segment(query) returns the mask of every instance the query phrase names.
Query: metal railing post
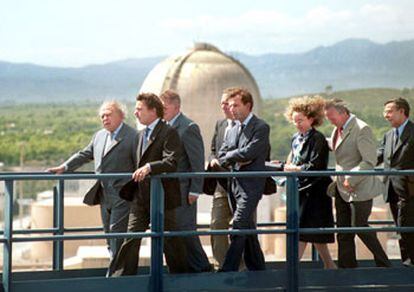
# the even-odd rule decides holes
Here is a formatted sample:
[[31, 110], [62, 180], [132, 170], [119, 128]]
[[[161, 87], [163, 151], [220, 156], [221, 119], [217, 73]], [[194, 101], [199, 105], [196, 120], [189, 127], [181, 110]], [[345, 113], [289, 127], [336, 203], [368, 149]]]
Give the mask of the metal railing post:
[[320, 260], [319, 254], [318, 253], [314, 245], [312, 243], [311, 250], [312, 262], [319, 262]]
[[298, 213], [299, 207], [298, 184], [296, 175], [287, 176], [287, 229], [295, 231], [287, 234], [286, 244], [287, 248], [287, 291], [298, 291], [299, 286], [298, 283], [299, 263], [298, 254], [299, 232], [298, 233], [299, 223], [299, 215]]
[[151, 231], [160, 235], [152, 238], [151, 241], [151, 255], [150, 278], [151, 291], [158, 292], [163, 290], [163, 241], [164, 219], [164, 193], [160, 178], [151, 178], [151, 190], [150, 209]]
[[[56, 188], [56, 185], [53, 190], [54, 198], [53, 211], [54, 209], [53, 223], [53, 227], [58, 229], [52, 234], [57, 235], [64, 235], [64, 180], [60, 179]], [[61, 271], [63, 270], [64, 256], [64, 241], [53, 241], [53, 270]]]
[[12, 245], [13, 223], [13, 188], [14, 180], [5, 180], [4, 215], [4, 233], [5, 241], [3, 247], [3, 264], [2, 279], [4, 290], [6, 292], [11, 292], [12, 290], [11, 286], [12, 282]]

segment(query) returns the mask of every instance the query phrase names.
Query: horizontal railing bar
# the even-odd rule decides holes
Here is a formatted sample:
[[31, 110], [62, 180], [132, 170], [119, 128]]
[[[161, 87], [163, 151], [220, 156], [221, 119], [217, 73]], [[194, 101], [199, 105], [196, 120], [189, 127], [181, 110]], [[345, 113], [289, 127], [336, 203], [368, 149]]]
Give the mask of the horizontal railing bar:
[[[332, 171], [334, 170], [320, 171], [292, 172], [274, 171], [237, 172], [181, 172], [161, 174], [154, 177], [165, 178], [191, 178], [200, 177], [209, 178], [248, 177], [267, 177], [271, 176], [290, 177], [305, 177], [328, 176], [334, 176], [349, 175], [354, 176], [365, 175], [414, 175], [414, 170], [379, 170], [349, 171]], [[13, 173], [15, 174], [5, 173], [0, 173], [0, 180], [57, 180], [61, 179], [70, 180], [93, 179], [102, 179], [100, 180], [119, 178], [131, 178], [132, 173], [107, 173], [103, 174], [81, 173], [51, 174], [47, 173], [27, 174]]]
[[214, 177], [218, 178], [239, 177], [243, 178], [256, 177], [268, 177], [272, 176], [283, 177], [308, 177], [331, 176], [341, 176], [345, 175], [356, 176], [362, 176], [360, 175], [368, 176], [375, 175], [373, 176], [384, 175], [414, 175], [414, 170], [375, 170], [353, 171], [340, 171], [328, 170], [326, 171], [316, 171], [294, 172], [272, 171], [265, 171], [243, 172], [216, 172], [210, 173], [200, 172], [164, 173], [166, 174], [157, 175], [157, 177], [164, 178], [192, 178], [201, 177], [214, 178]]
[[[57, 228], [49, 228], [47, 229], [17, 229], [13, 230], [13, 234], [29, 234], [46, 233], [52, 233], [57, 231]], [[0, 235], [3, 235], [4, 233], [4, 231], [2, 230], [0, 230]]]
[[72, 227], [70, 228], [64, 228], [64, 232], [94, 232], [103, 231], [103, 227], [88, 227], [84, 228], [80, 227]]
[[[58, 228], [49, 228], [47, 229], [17, 229], [13, 230], [13, 234], [28, 234], [49, 233], [57, 232]], [[96, 232], [103, 231], [103, 227], [96, 226], [97, 227], [75, 227], [65, 228], [63, 232]], [[262, 223], [258, 223], [256, 227], [283, 227], [287, 224], [283, 222], [264, 222]], [[389, 225], [395, 223], [391, 220], [376, 220], [374, 221], [370, 221], [367, 223], [374, 225]], [[210, 224], [198, 224], [197, 227], [199, 229], [210, 228]], [[4, 230], [0, 230], [0, 235], [4, 234]]]
[[[233, 235], [235, 234], [239, 235], [248, 234], [287, 234], [297, 232], [293, 229], [261, 229], [243, 230], [237, 229], [239, 230], [222, 230], [200, 231], [165, 231], [164, 234], [165, 237], [172, 236], [189, 236], [200, 235], [198, 236], [207, 235], [224, 235], [228, 234]], [[378, 228], [368, 227], [343, 227], [339, 228], [298, 228], [299, 233], [313, 234], [334, 233], [358, 233], [381, 232], [414, 232], [414, 227], [382, 227]]]
[[[297, 231], [293, 229], [266, 229], [244, 230], [236, 229], [238, 230], [220, 230], [198, 231], [165, 231], [162, 233], [148, 232], [126, 233], [89, 234], [83, 235], [62, 235], [48, 236], [26, 237], [16, 237], [12, 238], [12, 242], [50, 241], [71, 240], [101, 239], [116, 238], [133, 238], [156, 237], [164, 236], [165, 237], [204, 235], [235, 235], [258, 234], [289, 234]], [[303, 234], [321, 234], [344, 233], [358, 233], [381, 232], [414, 232], [414, 227], [383, 227], [379, 228], [365, 227], [342, 227], [340, 228], [299, 228], [298, 231]]]
[[414, 227], [339, 227], [335, 228], [331, 227], [332, 228], [299, 228], [299, 233], [306, 234], [321, 234], [344, 233], [360, 233], [381, 232], [398, 232], [403, 233], [410, 232], [414, 232]]
[[[37, 172], [0, 172], [1, 175], [8, 175], [8, 176], [17, 174], [22, 175], [33, 175], [37, 176], [40, 175], [51, 174], [51, 173], [43, 171], [39, 171]], [[95, 174], [94, 172], [88, 171], [78, 171], [75, 173], [82, 174]]]
[[122, 238], [140, 238], [151, 237], [151, 238], [164, 236], [190, 236], [198, 234], [203, 235], [219, 235], [236, 234], [240, 235], [245, 234], [266, 234], [270, 233], [279, 234], [283, 234], [295, 232], [294, 230], [280, 229], [268, 229], [264, 230], [224, 230], [202, 231], [165, 231], [162, 233], [149, 232], [129, 233], [115, 233], [97, 234], [75, 235], [61, 235], [47, 236], [25, 237], [13, 237], [12, 242], [50, 241], [75, 240], [97, 239]]
[[45, 241], [51, 241], [74, 240], [78, 240], [97, 239], [120, 238], [133, 238], [156, 237], [160, 237], [161, 234], [150, 232], [138, 232], [134, 233], [113, 233], [97, 234], [75, 235], [61, 235], [47, 236], [25, 237], [13, 237], [12, 240], [14, 242], [25, 242], [40, 241], [38, 242]]

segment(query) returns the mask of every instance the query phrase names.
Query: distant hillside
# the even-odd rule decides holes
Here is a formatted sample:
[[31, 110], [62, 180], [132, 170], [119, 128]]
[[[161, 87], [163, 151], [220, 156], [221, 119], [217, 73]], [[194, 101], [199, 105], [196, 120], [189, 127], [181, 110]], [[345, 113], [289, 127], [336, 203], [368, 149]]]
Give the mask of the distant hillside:
[[374, 43], [370, 41], [361, 39], [349, 39], [328, 47], [319, 47], [302, 54], [269, 54], [256, 57], [238, 54], [233, 54], [236, 58], [240, 59], [249, 69], [258, 81], [263, 97], [277, 97], [323, 91], [330, 84], [335, 90], [343, 90], [361, 88], [375, 88], [382, 87], [393, 88], [414, 87], [414, 41], [393, 42], [383, 45]]
[[121, 61], [100, 65], [92, 65], [80, 68], [68, 68], [46, 67], [30, 64], [16, 64], [4, 62], [0, 62], [0, 102], [45, 102], [90, 101], [100, 101], [111, 98], [122, 99], [130, 99], [135, 96], [147, 74], [159, 61], [163, 59], [162, 57], [153, 58], [133, 59]]
[[[346, 90], [358, 88], [414, 88], [414, 40], [379, 44], [363, 39], [349, 39], [327, 47], [319, 47], [301, 54], [269, 54], [254, 56], [236, 52], [230, 54], [241, 61], [252, 73], [258, 83], [263, 97], [279, 97], [302, 94], [308, 92], [321, 92], [328, 86], [332, 86], [334, 90]], [[0, 102], [56, 102], [88, 100], [99, 101], [110, 98], [129, 100], [136, 94], [149, 71], [159, 62], [166, 57], [159, 57], [125, 60], [99, 65], [95, 65], [78, 68], [66, 68], [46, 67], [29, 64], [19, 64], [4, 62], [0, 62]]]

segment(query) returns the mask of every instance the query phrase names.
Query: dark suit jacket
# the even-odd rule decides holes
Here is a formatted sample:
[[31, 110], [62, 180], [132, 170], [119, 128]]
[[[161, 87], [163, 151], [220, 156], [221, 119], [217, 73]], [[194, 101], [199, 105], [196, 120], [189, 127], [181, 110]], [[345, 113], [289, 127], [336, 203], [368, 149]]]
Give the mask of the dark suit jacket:
[[[394, 151], [392, 151], [393, 135], [393, 129], [389, 131], [385, 134], [380, 147], [377, 152], [377, 164], [384, 163], [384, 170], [401, 170], [414, 169], [414, 122], [408, 121], [404, 129], [403, 133], [401, 133], [397, 144]], [[414, 176], [384, 176], [385, 188], [385, 200], [389, 201], [390, 188], [391, 186], [400, 199], [402, 199], [414, 196]]]
[[[130, 173], [134, 171], [137, 163], [137, 159], [138, 131], [124, 123], [110, 149], [105, 155], [104, 153], [105, 143], [108, 133], [105, 129], [98, 131], [93, 137], [90, 143], [82, 150], [70, 157], [65, 163], [69, 172], [73, 171], [90, 161], [94, 161], [95, 169], [95, 173]], [[84, 203], [90, 205], [95, 205], [100, 203], [100, 198], [103, 188], [106, 195], [119, 196], [119, 192], [122, 187], [129, 179], [122, 179], [118, 179], [98, 180], [95, 184], [86, 194], [84, 199]]]
[[[322, 133], [312, 128], [309, 133], [305, 137], [301, 151], [300, 150], [299, 161], [295, 164], [301, 167], [304, 172], [305, 171], [326, 170], [328, 166], [329, 158], [329, 147], [325, 137]], [[299, 188], [312, 188], [316, 185], [322, 182], [325, 184], [329, 184], [332, 180], [328, 177], [299, 177]], [[295, 140], [297, 133], [293, 138]], [[325, 192], [326, 188], [321, 191]]]
[[[219, 163], [225, 167], [230, 167], [235, 171], [266, 171], [265, 162], [269, 152], [270, 143], [269, 142], [269, 135], [270, 129], [267, 123], [253, 115], [251, 119], [243, 130], [237, 144], [237, 139], [239, 127], [233, 127], [229, 132], [219, 152]], [[266, 178], [239, 178], [237, 179], [239, 186], [248, 194], [261, 196], [263, 193]], [[240, 165], [239, 162], [249, 162], [245, 165]]]
[[227, 119], [221, 119], [216, 122], [214, 134], [211, 143], [211, 149], [210, 147], [211, 152], [210, 154], [209, 161], [213, 160], [214, 159], [218, 159], [218, 154], [221, 147], [223, 143], [224, 138], [225, 130], [228, 125], [228, 123]]
[[[199, 126], [182, 113], [177, 118], [172, 126], [178, 132], [182, 145], [183, 150], [179, 159], [177, 168], [177, 172], [204, 172], [204, 146], [202, 137], [200, 131]], [[188, 194], [191, 192], [198, 193], [202, 193], [203, 189], [203, 178], [193, 178], [191, 179], [180, 179], [180, 183], [182, 196], [183, 199], [182, 204], [187, 203]]]
[[[221, 119], [216, 122], [214, 134], [211, 142], [211, 146], [210, 150], [211, 150], [209, 158], [209, 163], [214, 159], [218, 159], [218, 154], [221, 147], [223, 143], [224, 138], [225, 130], [228, 125], [227, 119]], [[214, 195], [218, 182], [226, 191], [227, 187], [227, 179], [205, 178], [204, 181], [203, 192], [209, 195]], [[209, 164], [206, 170], [207, 172], [224, 171], [226, 169], [212, 169]]]
[[[151, 168], [151, 175], [155, 175], [163, 173], [174, 172], [177, 170], [177, 166], [181, 153], [181, 144], [180, 139], [176, 130], [169, 126], [161, 119], [155, 127], [150, 136], [146, 149], [142, 150], [142, 144], [144, 131], [139, 131], [138, 160], [138, 168], [143, 166], [148, 162]], [[150, 200], [150, 179], [148, 178], [139, 183], [130, 182], [121, 190], [120, 196], [127, 200], [131, 200], [136, 196], [138, 203], [143, 203], [149, 206]], [[162, 179], [162, 183], [165, 197], [165, 209], [171, 209], [175, 208], [181, 205], [180, 194], [180, 187], [178, 179], [174, 178], [172, 179]]]

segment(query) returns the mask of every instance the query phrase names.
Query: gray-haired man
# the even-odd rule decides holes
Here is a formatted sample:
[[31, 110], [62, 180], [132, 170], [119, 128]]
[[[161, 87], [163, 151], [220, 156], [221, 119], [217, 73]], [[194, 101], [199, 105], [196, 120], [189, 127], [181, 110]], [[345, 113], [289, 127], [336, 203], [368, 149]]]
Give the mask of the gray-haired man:
[[[95, 173], [130, 173], [135, 172], [137, 161], [138, 131], [124, 123], [125, 113], [124, 106], [115, 101], [107, 101], [102, 104], [99, 110], [99, 114], [103, 128], [94, 134], [92, 139], [88, 145], [82, 150], [73, 155], [69, 159], [59, 166], [47, 169], [46, 171], [59, 174], [65, 172], [72, 172], [88, 162], [94, 161]], [[100, 203], [103, 226], [105, 233], [116, 232], [127, 232], [128, 217], [130, 209], [130, 203], [124, 200], [119, 197], [119, 192], [125, 183], [129, 181], [129, 178], [114, 178], [116, 179], [98, 180], [86, 194], [83, 202], [88, 205], [96, 205]], [[108, 243], [111, 259], [122, 245], [123, 239], [109, 239]]]

